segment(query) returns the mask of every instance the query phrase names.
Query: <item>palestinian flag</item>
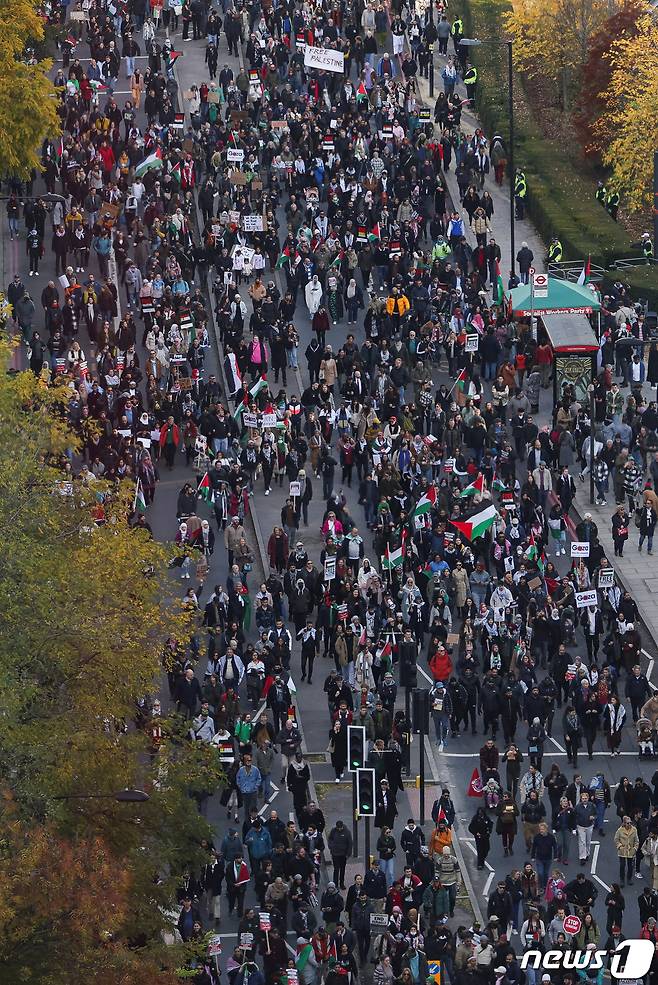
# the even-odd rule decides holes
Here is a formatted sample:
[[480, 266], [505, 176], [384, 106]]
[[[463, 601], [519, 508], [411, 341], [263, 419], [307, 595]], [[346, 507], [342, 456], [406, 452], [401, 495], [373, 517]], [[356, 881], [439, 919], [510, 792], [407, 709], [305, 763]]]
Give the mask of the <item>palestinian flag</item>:
[[479, 474], [474, 482], [465, 487], [460, 494], [460, 499], [478, 494], [482, 495], [484, 491], [484, 478], [482, 474]]
[[531, 531], [530, 538], [530, 545], [527, 553], [528, 559], [535, 562], [540, 573], [543, 575], [545, 567], [545, 555], [543, 549], [540, 556], [533, 533]]
[[427, 492], [418, 502], [413, 512], [413, 516], [418, 516], [423, 515], [430, 511], [435, 505], [437, 497], [436, 488], [431, 485]]
[[255, 398], [262, 390], [268, 386], [267, 380], [261, 376], [251, 388], [249, 392], [252, 398]]
[[204, 500], [207, 503], [211, 503], [213, 498], [211, 485], [207, 471], [200, 481], [197, 487], [197, 494], [199, 498]]
[[159, 147], [156, 150], [137, 165], [135, 169], [135, 177], [141, 177], [151, 170], [163, 168], [162, 153]]
[[386, 553], [382, 558], [382, 567], [386, 570], [391, 570], [402, 566], [404, 555], [404, 545], [392, 552], [390, 552], [387, 544]]
[[492, 526], [498, 514], [494, 505], [489, 505], [482, 510], [465, 521], [448, 521], [454, 526], [471, 542], [475, 539], [484, 535], [488, 529]]
[[177, 59], [183, 55], [183, 51], [179, 51], [171, 50], [168, 55], [165, 55], [165, 66], [167, 70], [172, 70], [174, 65]]
[[504, 297], [504, 286], [500, 268], [499, 260], [496, 260], [495, 275], [495, 295], [497, 304], [502, 304]]
[[133, 512], [143, 514], [146, 512], [146, 504], [141, 479], [138, 479], [133, 503]]
[[236, 422], [239, 422], [243, 413], [248, 407], [248, 397], [245, 397], [245, 399], [241, 400], [237, 403], [236, 407], [233, 413], [233, 417]]
[[494, 473], [492, 483], [492, 490], [499, 492], [504, 492], [507, 490], [507, 486], [501, 479], [497, 477], [497, 473]]
[[358, 87], [356, 95], [357, 103], [363, 99], [367, 99], [368, 95], [367, 90], [363, 81], [361, 81]]
[[89, 80], [90, 85], [95, 95], [101, 92], [108, 91], [108, 87], [103, 83], [97, 80]]
[[387, 661], [391, 661], [393, 651], [392, 650], [391, 642], [387, 642], [377, 651], [376, 656], [381, 662]]
[[587, 259], [579, 276], [577, 283], [578, 285], [583, 286], [589, 283], [590, 279], [591, 271], [591, 257], [588, 255]]
[[368, 235], [368, 242], [376, 242], [381, 240], [380, 227], [377, 222]]
[[276, 270], [280, 269], [287, 262], [289, 262], [291, 254], [290, 252], [290, 248], [286, 246], [279, 257], [275, 266]]
[[338, 253], [330, 265], [328, 269], [330, 270], [335, 267], [339, 267], [345, 257], [345, 253], [344, 249], [340, 249]]
[[465, 368], [462, 368], [455, 382], [454, 386], [458, 388], [461, 392], [465, 391], [467, 376]]
[[181, 164], [179, 160], [172, 168], [169, 173], [171, 177], [176, 183], [180, 188], [182, 181], [182, 173]]

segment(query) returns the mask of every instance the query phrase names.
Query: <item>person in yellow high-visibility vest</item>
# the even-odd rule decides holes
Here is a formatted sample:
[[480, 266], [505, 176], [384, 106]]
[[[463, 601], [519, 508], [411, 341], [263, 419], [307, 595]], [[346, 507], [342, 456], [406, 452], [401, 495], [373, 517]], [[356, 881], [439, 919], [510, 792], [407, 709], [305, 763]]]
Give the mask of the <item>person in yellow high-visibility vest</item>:
[[468, 63], [463, 76], [463, 81], [465, 85], [467, 93], [467, 98], [472, 102], [475, 100], [475, 91], [478, 75], [477, 68], [469, 63]]
[[557, 237], [554, 237], [549, 246], [548, 251], [548, 263], [557, 263], [561, 262], [563, 253], [562, 245], [560, 241]]

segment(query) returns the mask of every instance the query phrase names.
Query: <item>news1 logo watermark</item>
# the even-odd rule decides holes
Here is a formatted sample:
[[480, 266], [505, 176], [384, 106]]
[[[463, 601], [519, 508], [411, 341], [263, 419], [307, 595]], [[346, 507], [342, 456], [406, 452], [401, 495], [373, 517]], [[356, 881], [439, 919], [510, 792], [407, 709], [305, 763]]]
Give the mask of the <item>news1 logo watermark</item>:
[[522, 969], [530, 968], [554, 971], [562, 969], [575, 971], [598, 970], [604, 967], [604, 960], [608, 957], [610, 974], [613, 979], [642, 979], [649, 971], [657, 948], [653, 941], [636, 939], [623, 941], [612, 951], [598, 949], [574, 950], [565, 952], [560, 950], [549, 950], [543, 953], [537, 950], [529, 950], [521, 955], [520, 964]]

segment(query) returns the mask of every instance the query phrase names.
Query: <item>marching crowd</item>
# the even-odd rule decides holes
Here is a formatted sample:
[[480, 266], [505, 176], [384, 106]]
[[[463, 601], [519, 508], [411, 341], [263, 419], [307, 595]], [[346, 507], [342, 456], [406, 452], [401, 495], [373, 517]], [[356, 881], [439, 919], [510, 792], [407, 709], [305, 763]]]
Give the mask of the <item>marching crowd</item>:
[[[461, 132], [460, 80], [472, 89], [478, 78], [458, 47], [464, 25], [415, 13], [404, 4], [257, 4], [209, 12], [200, 0], [146, 7], [136, 0], [116, 8], [93, 0], [82, 8], [90, 61], [77, 58], [73, 35], [58, 74], [63, 140], [43, 142], [44, 194], [11, 181], [7, 211], [12, 239], [24, 237], [33, 278], [49, 241], [57, 271], [34, 300], [17, 271], [6, 292], [34, 374], [70, 380], [69, 421], [82, 440], [83, 481], [129, 479], [136, 483], [134, 524], [144, 525], [163, 470], [182, 458], [199, 473], [180, 490], [172, 539], [186, 587], [185, 604], [199, 612], [199, 634], [168, 662], [170, 702], [189, 723], [191, 741], [211, 743], [227, 773], [219, 799], [228, 824], [207, 849], [207, 865], [182, 879], [178, 930], [187, 942], [221, 925], [223, 894], [239, 921], [239, 943], [226, 965], [231, 984], [353, 982], [371, 970], [377, 985], [424, 985], [437, 960], [452, 985], [536, 985], [541, 973], [519, 967], [524, 948], [613, 946], [622, 938], [626, 884], [642, 878], [637, 917], [642, 935], [658, 942], [658, 775], [641, 760], [654, 756], [658, 700], [640, 667], [641, 637], [637, 604], [618, 584], [595, 522], [585, 513], [573, 536], [590, 547], [585, 556], [564, 562], [577, 480], [593, 470], [600, 503], [614, 492], [614, 554], [621, 556], [633, 522], [651, 554], [658, 507], [658, 414], [642, 383], [658, 384], [658, 353], [648, 342], [643, 315], [617, 283], [604, 298], [594, 421], [581, 394], [566, 384], [551, 409], [552, 350], [543, 329], [512, 318], [504, 303], [488, 171], [501, 183], [507, 163], [503, 138]], [[455, 808], [447, 787], [433, 805], [430, 835], [400, 809], [412, 726], [401, 697], [418, 684], [418, 664], [431, 677], [430, 716], [439, 755], [462, 733], [486, 735], [469, 791], [482, 804], [466, 822], [483, 868], [495, 830], [507, 855], [527, 856], [489, 895], [486, 926], [454, 924], [461, 869], [454, 852]], [[376, 851], [347, 888], [344, 873], [353, 848], [348, 824], [330, 823], [312, 799], [290, 676], [325, 692], [329, 749], [337, 784], [345, 777], [348, 725], [363, 725], [376, 781]], [[619, 878], [605, 897], [605, 927], [594, 914], [598, 890], [588, 873], [566, 874], [574, 844], [582, 867], [608, 812], [616, 811]], [[205, 39], [209, 79], [184, 94], [192, 123], [181, 122], [173, 83], [177, 51], [159, 26], [179, 29], [184, 41]], [[640, 775], [611, 788], [604, 771], [580, 774], [577, 760], [605, 748], [614, 756], [629, 732], [637, 742]], [[261, 492], [281, 499], [280, 520], [267, 540], [269, 571], [255, 584], [250, 508]], [[435, 108], [423, 106], [417, 72], [426, 70], [433, 42], [444, 54], [451, 38], [455, 57]], [[545, 743], [558, 723], [574, 775], [543, 761]], [[345, 71], [321, 70], [306, 62], [304, 46], [342, 51]], [[296, 821], [284, 821], [267, 803], [277, 778], [292, 795]], [[219, 538], [227, 551], [228, 577], [207, 592], [209, 565]], [[213, 304], [226, 385], [208, 370]], [[310, 557], [299, 534], [318, 513], [323, 549]], [[244, 41], [247, 67], [216, 69], [224, 37], [230, 54]], [[594, 972], [559, 971], [550, 981], [599, 980]], [[452, 202], [444, 175], [454, 164], [462, 200]], [[523, 280], [534, 258], [524, 243], [516, 260]], [[123, 68], [131, 91], [123, 104], [113, 95]], [[573, 939], [562, 923], [573, 912], [583, 919]], [[194, 281], [209, 270], [214, 278], [211, 298]], [[159, 742], [159, 702], [145, 725]], [[199, 983], [216, 977], [211, 963], [198, 967]], [[323, 881], [322, 856], [331, 857], [333, 881]], [[135, 67], [143, 49], [149, 67]]]

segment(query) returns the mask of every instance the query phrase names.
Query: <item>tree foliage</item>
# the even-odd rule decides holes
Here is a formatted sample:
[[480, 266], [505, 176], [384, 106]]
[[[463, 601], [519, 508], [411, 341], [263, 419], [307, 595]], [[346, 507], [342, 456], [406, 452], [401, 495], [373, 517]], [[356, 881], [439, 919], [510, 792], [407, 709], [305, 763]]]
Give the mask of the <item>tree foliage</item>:
[[[0, 761], [5, 794], [0, 819], [0, 981], [22, 981], [35, 977], [47, 985], [68, 985], [72, 980], [141, 982], [141, 977], [119, 977], [140, 952], [150, 968], [166, 967], [177, 955], [163, 954], [162, 936], [181, 873], [200, 863], [199, 841], [211, 835], [190, 794], [215, 787], [219, 773], [207, 751], [185, 741], [183, 727], [165, 720], [166, 741], [152, 762], [145, 733], [133, 727], [137, 698], [158, 688], [163, 640], [190, 636], [189, 617], [170, 596], [166, 576], [167, 549], [127, 523], [132, 490], [68, 481], [61, 464], [76, 446], [63, 412], [70, 395], [65, 385], [47, 389], [29, 373], [7, 376], [10, 346], [0, 342], [0, 634], [0, 692], [4, 698], [0, 722]], [[112, 798], [84, 799], [73, 794], [108, 794], [134, 786], [148, 791], [151, 800], [138, 804], [116, 803]], [[91, 514], [102, 495], [106, 523], [97, 526]], [[73, 963], [84, 969], [84, 974], [72, 974]], [[32, 897], [42, 893], [40, 906]], [[88, 914], [97, 905], [97, 918]]]
[[655, 147], [655, 135], [658, 128], [658, 24], [650, 14], [641, 17], [637, 23], [637, 34], [622, 36], [613, 41], [606, 56], [611, 69], [610, 82], [601, 99], [602, 109], [595, 126], [600, 138], [602, 161], [611, 171], [610, 185], [623, 194], [631, 211], [650, 209], [652, 201], [653, 154]]
[[48, 75], [53, 63], [49, 60], [36, 61], [33, 65], [25, 57], [26, 46], [42, 40], [44, 33], [43, 22], [32, 0], [0, 0], [0, 173], [26, 178], [34, 168], [40, 169], [40, 145], [46, 136], [55, 137], [60, 131], [60, 123], [57, 111], [56, 91]]
[[561, 104], [563, 110], [567, 110], [573, 80], [578, 76], [587, 58], [589, 40], [610, 11], [607, 0], [513, 0], [512, 10], [505, 18], [505, 27], [515, 42], [513, 51], [516, 68], [530, 79], [552, 83], [556, 103]]

